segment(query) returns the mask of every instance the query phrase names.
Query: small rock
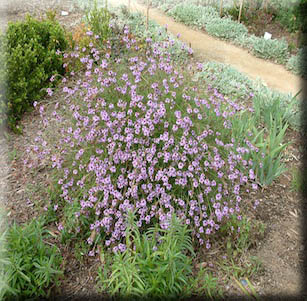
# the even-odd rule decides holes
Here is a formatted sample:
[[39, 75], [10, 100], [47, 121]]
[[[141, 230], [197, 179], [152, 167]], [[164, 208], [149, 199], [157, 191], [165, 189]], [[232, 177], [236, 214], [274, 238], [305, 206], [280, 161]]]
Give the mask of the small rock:
[[68, 14], [69, 13], [65, 11], [61, 11], [61, 15], [63, 16], [67, 16]]

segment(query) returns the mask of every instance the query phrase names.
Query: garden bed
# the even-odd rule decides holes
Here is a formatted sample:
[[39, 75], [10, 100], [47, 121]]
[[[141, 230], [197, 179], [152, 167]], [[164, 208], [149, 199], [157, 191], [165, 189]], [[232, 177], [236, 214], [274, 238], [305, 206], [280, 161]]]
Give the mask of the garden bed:
[[[229, 6], [229, 2], [223, 9], [222, 19], [219, 12], [219, 5], [215, 2], [209, 6], [207, 1], [196, 1], [189, 2], [169, 0], [163, 1], [156, 0], [151, 2], [152, 6], [164, 11], [167, 15], [182, 23], [207, 32], [208, 34], [249, 50], [255, 56], [275, 62], [286, 66], [286, 68], [296, 74], [306, 77], [305, 71], [301, 67], [304, 59], [303, 52], [304, 47], [302, 35], [298, 32], [299, 25], [296, 20], [296, 16], [292, 13], [288, 12], [287, 3], [270, 3], [267, 10], [260, 5], [261, 1], [255, 2], [247, 1], [242, 11], [241, 19], [241, 23], [237, 22], [239, 11], [239, 6]], [[271, 39], [265, 39], [264, 35], [266, 31], [272, 34]], [[140, 3], [147, 4], [143, 0]], [[296, 10], [295, 14], [298, 14]]]
[[[195, 259], [194, 274], [202, 267], [216, 280], [209, 278], [205, 286], [211, 283], [212, 287], [205, 289], [202, 293], [206, 292], [217, 293], [216, 285], [226, 296], [241, 295], [245, 293], [233, 278], [243, 281], [245, 276], [251, 281], [259, 295], [281, 294], [280, 289], [292, 295], [299, 295], [299, 277], [301, 249], [299, 221], [301, 217], [298, 194], [299, 188], [299, 181], [295, 176], [295, 171], [298, 167], [300, 156], [298, 149], [298, 132], [288, 129], [284, 142], [295, 142], [286, 149], [283, 160], [289, 170], [274, 181], [272, 185], [264, 187], [255, 194], [248, 194], [241, 196], [248, 204], [260, 199], [260, 204], [255, 211], [250, 205], [243, 206], [246, 220], [253, 221], [251, 231], [247, 233], [251, 246], [234, 254], [232, 247], [228, 248], [219, 240], [213, 241], [211, 249], [202, 248], [196, 249], [197, 255]], [[43, 214], [45, 206], [49, 204], [50, 199], [49, 188], [52, 183], [51, 170], [47, 165], [43, 168], [36, 169], [27, 168], [24, 164], [24, 155], [33, 145], [34, 140], [42, 126], [39, 111], [34, 111], [26, 114], [22, 120], [23, 135], [17, 135], [10, 133], [4, 138], [9, 147], [9, 153], [2, 155], [7, 155], [11, 167], [8, 177], [10, 184], [6, 205], [9, 220], [22, 224]], [[100, 255], [88, 257], [81, 245], [72, 251], [66, 244], [59, 241], [60, 231], [55, 223], [50, 223], [47, 228], [53, 236], [47, 241], [58, 246], [64, 259], [62, 267], [64, 271], [64, 278], [56, 294], [64, 294], [72, 300], [85, 296], [89, 297], [95, 295], [95, 279], [97, 275], [97, 268], [103, 264]], [[57, 102], [61, 104], [65, 102], [62, 90], [65, 86], [74, 86], [79, 78], [75, 78], [70, 82], [60, 85], [59, 89], [50, 97], [43, 99], [41, 103], [45, 103], [48, 110], [46, 114], [50, 118]], [[62, 17], [62, 21], [68, 26], [70, 22], [76, 22], [82, 15], [82, 11], [70, 14], [71, 19]], [[207, 92], [202, 82], [203, 92], [214, 98], [219, 93], [212, 89]], [[190, 62], [191, 67], [190, 76], [196, 72], [197, 64], [191, 57]], [[247, 95], [241, 99], [243, 105], [251, 98]], [[260, 234], [261, 224], [265, 224], [264, 236]], [[39, 159], [32, 153], [31, 161], [34, 163]], [[252, 256], [253, 254], [263, 261], [262, 265]], [[51, 126], [51, 132], [57, 133], [57, 128]], [[276, 247], [280, 251], [276, 255]], [[181, 70], [186, 69], [186, 64]], [[194, 82], [195, 87], [199, 83]], [[284, 240], [285, 235], [288, 239]]]

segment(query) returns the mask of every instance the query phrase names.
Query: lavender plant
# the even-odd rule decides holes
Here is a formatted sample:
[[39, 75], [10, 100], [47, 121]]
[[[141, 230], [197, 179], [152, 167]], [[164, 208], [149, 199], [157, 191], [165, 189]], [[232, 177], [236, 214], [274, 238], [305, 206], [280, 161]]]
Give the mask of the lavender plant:
[[[64, 87], [65, 102], [56, 104], [52, 117], [52, 126], [58, 128], [60, 138], [56, 143], [54, 139], [48, 143], [48, 137], [39, 134], [36, 140], [40, 145], [33, 148], [41, 160], [37, 164], [46, 164], [55, 169], [58, 197], [53, 200], [54, 209], [62, 213], [59, 222], [59, 231], [83, 235], [92, 247], [89, 255], [94, 255], [99, 242], [116, 251], [124, 251], [124, 240], [127, 224], [125, 216], [128, 210], [136, 211], [136, 222], [141, 232], [154, 224], [159, 224], [162, 229], [167, 229], [173, 213], [189, 226], [194, 242], [210, 248], [210, 237], [219, 230], [221, 224], [234, 214], [240, 215], [241, 191], [257, 189], [257, 185], [253, 183], [255, 176], [252, 167], [253, 161], [246, 162], [243, 158], [244, 154], [253, 150], [246, 144], [234, 147], [235, 141], [231, 137], [230, 117], [236, 114], [239, 109], [236, 104], [229, 102], [218, 92], [210, 96], [202, 95], [172, 64], [171, 55], [161, 49], [167, 49], [170, 43], [164, 42], [155, 43], [146, 38], [146, 51], [140, 51], [137, 41], [129, 34], [129, 29], [125, 27], [122, 42], [129, 51], [127, 57], [112, 60], [108, 51], [102, 52], [90, 45], [92, 56], [80, 58], [86, 69], [83, 79], [76, 79], [73, 85]], [[48, 120], [45, 114], [45, 107], [41, 106], [39, 110], [43, 119], [43, 125], [48, 126]], [[78, 57], [78, 50], [64, 56], [74, 58]], [[63, 84], [68, 81], [64, 77]]]

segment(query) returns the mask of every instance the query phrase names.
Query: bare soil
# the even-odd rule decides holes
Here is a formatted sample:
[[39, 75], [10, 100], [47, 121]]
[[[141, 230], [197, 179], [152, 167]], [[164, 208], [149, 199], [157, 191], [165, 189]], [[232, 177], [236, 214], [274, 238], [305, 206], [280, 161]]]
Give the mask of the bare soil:
[[[300, 163], [299, 138], [297, 133], [289, 131], [287, 139], [295, 142], [286, 150], [285, 163], [290, 170], [284, 174], [271, 186], [258, 192], [257, 196], [250, 196], [262, 200], [257, 209], [253, 214], [256, 219], [266, 224], [265, 236], [245, 256], [256, 255], [263, 263], [263, 271], [250, 279], [258, 294], [264, 296], [272, 295], [279, 296], [285, 295], [296, 296], [298, 301], [301, 294], [302, 284], [301, 269], [304, 250], [302, 239], [302, 212], [299, 193], [291, 189], [292, 173], [292, 168], [298, 168]], [[3, 188], [1, 197], [6, 208], [9, 220], [23, 223], [39, 215], [37, 208], [42, 208], [48, 201], [47, 189], [50, 182], [48, 170], [42, 170], [36, 174], [23, 167], [23, 155], [28, 147], [33, 144], [37, 132], [40, 127], [40, 118], [36, 112], [32, 112], [25, 115], [22, 121], [24, 135], [16, 135], [10, 132], [8, 137], [2, 137], [0, 141], [1, 148], [0, 157], [0, 188]], [[254, 57], [244, 50], [213, 38], [202, 32], [190, 29], [183, 25], [177, 23], [157, 10], [151, 9], [150, 17], [162, 25], [168, 24], [168, 30], [175, 35], [179, 32], [183, 41], [190, 43], [196, 54], [194, 59], [215, 60], [230, 64], [254, 78], [259, 77], [266, 81], [269, 86], [284, 92], [296, 93], [300, 87], [300, 79], [287, 71], [281, 66]], [[65, 261], [65, 278], [60, 288], [61, 294], [65, 294], [71, 300], [78, 295], [90, 296], [95, 294], [95, 271], [100, 262], [97, 258], [87, 259], [83, 262], [78, 261], [71, 253], [67, 246], [60, 245]], [[16, 0], [15, 5], [10, 1], [10, 10], [0, 5], [0, 14], [5, 17], [5, 21], [21, 19], [27, 12], [39, 14], [49, 8], [55, 8], [57, 12], [57, 19], [68, 28], [73, 28], [80, 20], [84, 13], [73, 5], [73, 1], [66, 1], [33, 0], [26, 3]], [[243, 295], [236, 284], [232, 283], [227, 288], [230, 294]], [[145, 12], [145, 7], [132, 1], [131, 8]], [[62, 94], [58, 92], [53, 95], [54, 100], [61, 101]], [[128, 4], [123, 0], [109, 1], [116, 4]], [[69, 11], [68, 16], [60, 16], [61, 10]], [[41, 189], [37, 189], [39, 183]], [[57, 229], [51, 229], [56, 233]], [[210, 261], [209, 253], [207, 260]]]

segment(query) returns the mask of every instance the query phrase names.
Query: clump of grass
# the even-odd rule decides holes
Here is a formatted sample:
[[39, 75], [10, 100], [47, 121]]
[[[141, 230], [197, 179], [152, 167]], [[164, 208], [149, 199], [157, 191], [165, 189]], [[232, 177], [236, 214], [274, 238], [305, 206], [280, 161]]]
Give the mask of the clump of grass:
[[[112, 295], [128, 297], [137, 297], [162, 299], [168, 297], [177, 297], [181, 298], [187, 294], [186, 287], [190, 284], [190, 280], [192, 275], [192, 259], [190, 256], [194, 254], [192, 243], [187, 226], [174, 216], [170, 221], [170, 226], [167, 230], [156, 227], [151, 228], [146, 233], [141, 234], [131, 212], [128, 216], [128, 226], [126, 230], [126, 245], [121, 245], [122, 251], [116, 253], [112, 264], [99, 269], [98, 276], [103, 290], [108, 292]], [[188, 257], [187, 251], [190, 253]]]

